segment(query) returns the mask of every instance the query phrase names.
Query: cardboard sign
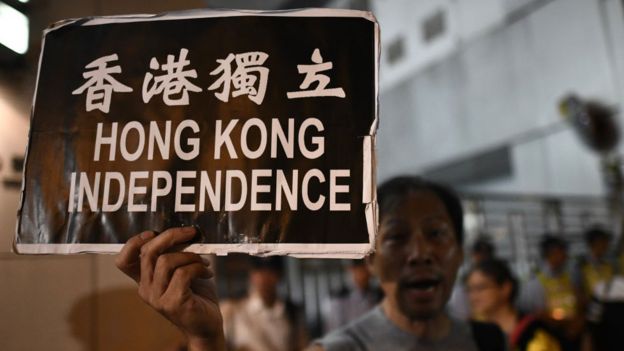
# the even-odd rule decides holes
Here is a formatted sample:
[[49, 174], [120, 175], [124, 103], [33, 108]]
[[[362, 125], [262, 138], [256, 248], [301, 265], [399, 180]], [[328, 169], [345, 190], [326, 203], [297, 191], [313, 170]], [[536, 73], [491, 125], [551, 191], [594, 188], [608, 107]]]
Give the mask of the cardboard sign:
[[161, 231], [173, 226], [196, 225], [201, 234], [186, 250], [202, 253], [246, 252], [259, 255], [276, 254], [322, 257], [360, 257], [369, 252], [377, 230], [374, 169], [374, 144], [377, 125], [378, 27], [370, 12], [316, 9], [286, 12], [195, 11], [158, 15], [88, 18], [62, 22], [45, 32], [35, 95], [15, 248], [21, 253], [117, 252], [128, 238], [145, 230]]

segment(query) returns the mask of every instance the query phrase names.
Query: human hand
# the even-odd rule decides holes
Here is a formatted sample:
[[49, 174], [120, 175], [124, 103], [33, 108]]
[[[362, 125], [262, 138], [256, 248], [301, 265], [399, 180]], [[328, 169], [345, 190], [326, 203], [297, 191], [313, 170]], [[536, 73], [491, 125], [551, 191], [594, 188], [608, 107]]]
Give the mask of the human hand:
[[157, 236], [154, 232], [146, 231], [129, 239], [124, 246], [116, 259], [116, 265], [119, 269], [138, 283], [138, 293], [143, 300], [178, 327], [188, 337], [188, 350], [225, 350], [222, 316], [219, 307], [214, 284], [210, 279], [213, 275], [208, 262], [195, 253], [170, 251], [173, 247], [191, 240], [197, 232], [194, 227], [170, 228]]

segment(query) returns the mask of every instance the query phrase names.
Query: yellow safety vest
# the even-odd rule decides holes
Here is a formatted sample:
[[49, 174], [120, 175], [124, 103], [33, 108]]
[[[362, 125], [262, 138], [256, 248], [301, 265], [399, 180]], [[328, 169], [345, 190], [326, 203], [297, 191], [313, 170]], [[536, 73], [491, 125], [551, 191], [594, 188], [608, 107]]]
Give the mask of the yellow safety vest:
[[576, 314], [577, 310], [577, 300], [573, 284], [569, 274], [567, 273], [563, 273], [556, 277], [552, 277], [548, 276], [542, 272], [539, 272], [536, 276], [544, 289], [546, 297], [546, 307], [549, 316], [556, 320], [562, 320], [570, 318]]
[[534, 338], [529, 342], [526, 348], [526, 351], [560, 351], [561, 349], [559, 342], [553, 337], [549, 334], [539, 329], [535, 334]]
[[613, 272], [613, 268], [611, 264], [607, 263], [600, 263], [596, 265], [587, 262], [582, 267], [583, 283], [587, 296], [591, 296], [593, 293], [598, 283], [607, 281], [612, 278]]

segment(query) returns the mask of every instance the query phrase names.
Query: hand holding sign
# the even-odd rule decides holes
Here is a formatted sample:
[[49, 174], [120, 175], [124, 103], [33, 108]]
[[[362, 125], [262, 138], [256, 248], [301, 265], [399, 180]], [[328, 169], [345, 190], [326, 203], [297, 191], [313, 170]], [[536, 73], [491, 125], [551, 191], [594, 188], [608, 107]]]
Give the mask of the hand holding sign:
[[187, 252], [169, 252], [174, 246], [191, 240], [196, 234], [195, 227], [185, 227], [181, 228], [171, 228], [156, 236], [154, 232], [146, 231], [129, 239], [115, 260], [118, 268], [137, 282], [139, 286], [138, 292], [141, 298], [183, 331], [188, 340], [189, 350], [224, 350], [223, 323], [213, 282], [209, 279], [214, 275], [206, 263], [198, 254]]

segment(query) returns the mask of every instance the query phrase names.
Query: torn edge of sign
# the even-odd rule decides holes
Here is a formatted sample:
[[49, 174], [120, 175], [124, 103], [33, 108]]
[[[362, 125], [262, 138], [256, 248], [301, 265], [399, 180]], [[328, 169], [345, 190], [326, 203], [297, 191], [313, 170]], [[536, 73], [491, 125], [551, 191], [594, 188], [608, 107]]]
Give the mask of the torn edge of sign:
[[[199, 254], [214, 254], [218, 256], [224, 256], [230, 253], [244, 253], [256, 256], [269, 256], [286, 255], [299, 258], [340, 258], [355, 259], [364, 257], [369, 248], [369, 244], [259, 244], [238, 243], [234, 244], [192, 244], [185, 247], [182, 251], [187, 252], [193, 252]], [[119, 253], [124, 244], [18, 244], [15, 246], [20, 254], [78, 254], [93, 253], [114, 254]]]
[[[367, 135], [362, 136], [363, 157], [362, 164], [363, 183], [362, 202], [365, 206], [366, 225], [369, 238], [369, 243], [333, 244], [253, 244], [246, 243], [228, 244], [191, 244], [182, 251], [204, 254], [226, 255], [230, 253], [246, 253], [259, 256], [286, 255], [301, 258], [335, 258], [350, 259], [363, 258], [374, 251], [378, 225], [378, 214], [376, 190], [376, 159], [375, 142], [379, 116], [379, 75], [380, 53], [380, 31], [378, 22], [372, 12], [343, 9], [310, 8], [306, 9], [277, 11], [209, 10], [204, 9], [158, 14], [147, 14], [95, 17], [65, 20], [57, 22], [44, 30], [31, 111], [31, 121], [34, 114], [35, 105], [46, 35], [50, 32], [72, 24], [89, 25], [200, 18], [246, 16], [293, 17], [356, 17], [371, 21], [374, 25], [374, 117]], [[118, 253], [124, 244], [26, 244], [17, 242], [21, 221], [21, 210], [23, 206], [26, 174], [27, 167], [24, 166], [15, 238], [13, 242], [13, 252], [23, 254], [69, 254], [92, 253]], [[32, 132], [31, 128], [26, 153], [27, 158]]]
[[62, 20], [54, 23], [44, 30], [44, 36], [48, 33], [68, 25], [76, 24], [86, 26], [119, 23], [126, 23], [169, 20], [177, 20], [207, 18], [230, 17], [258, 16], [267, 17], [347, 17], [362, 18], [375, 23], [376, 31], [378, 27], [378, 23], [372, 12], [356, 10], [346, 9], [314, 8], [306, 8], [302, 9], [295, 9], [268, 11], [258, 10], [228, 9], [197, 9], [169, 12], [157, 14], [138, 14], [106, 16], [98, 16], [68, 19]]

